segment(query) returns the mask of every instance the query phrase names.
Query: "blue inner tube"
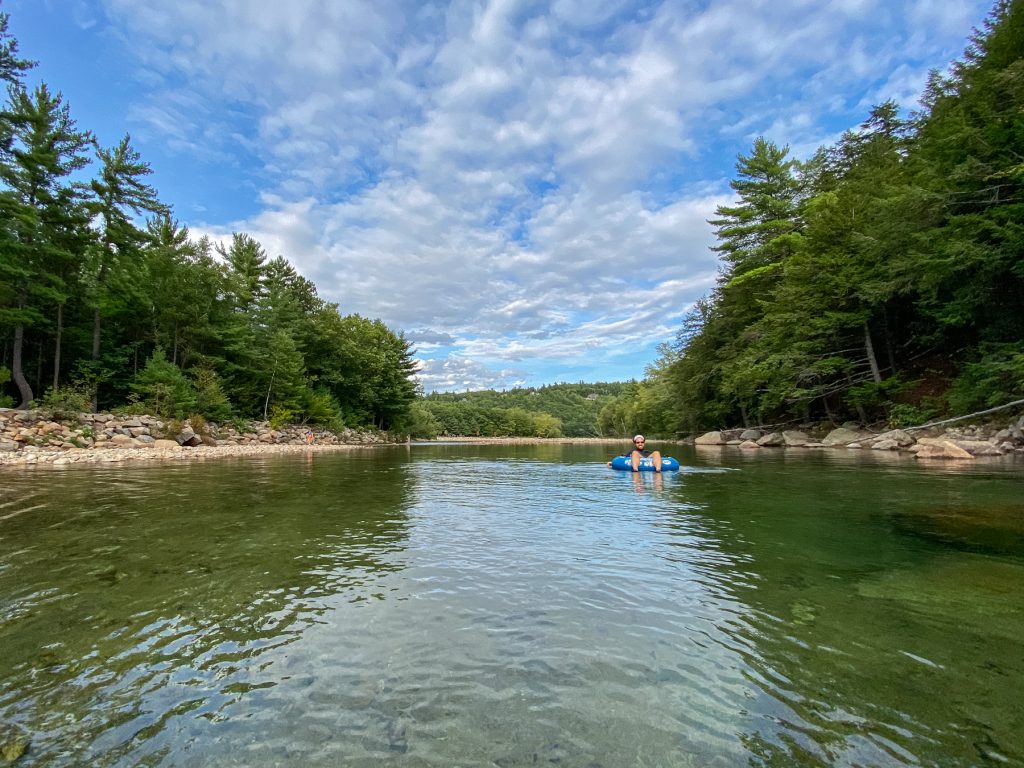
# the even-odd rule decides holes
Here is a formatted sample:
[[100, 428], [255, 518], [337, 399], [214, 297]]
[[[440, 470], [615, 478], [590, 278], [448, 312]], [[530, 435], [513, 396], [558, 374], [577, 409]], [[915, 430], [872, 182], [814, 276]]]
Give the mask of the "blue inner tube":
[[[632, 471], [631, 458], [624, 456], [617, 456], [612, 459], [612, 468], [617, 470], [628, 471]], [[679, 462], [674, 458], [670, 457], [662, 457], [662, 471], [678, 471], [680, 468]], [[654, 468], [653, 459], [646, 457], [640, 460], [639, 470], [653, 472]]]

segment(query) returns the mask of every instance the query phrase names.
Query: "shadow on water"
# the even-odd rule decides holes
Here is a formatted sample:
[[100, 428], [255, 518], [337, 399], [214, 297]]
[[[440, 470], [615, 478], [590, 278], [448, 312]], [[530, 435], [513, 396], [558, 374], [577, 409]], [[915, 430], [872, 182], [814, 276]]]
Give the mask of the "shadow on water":
[[386, 576], [401, 570], [408, 523], [403, 513], [417, 493], [402, 458], [359, 453], [343, 457], [316, 455], [131, 468], [54, 470], [5, 475], [0, 507], [0, 717], [32, 735], [30, 758], [43, 762], [109, 764], [125, 761], [159, 762], [159, 735], [169, 721], [186, 713], [213, 723], [238, 715], [254, 692], [296, 677], [286, 666], [287, 647], [320, 622], [338, 601], [356, 604], [382, 598]]

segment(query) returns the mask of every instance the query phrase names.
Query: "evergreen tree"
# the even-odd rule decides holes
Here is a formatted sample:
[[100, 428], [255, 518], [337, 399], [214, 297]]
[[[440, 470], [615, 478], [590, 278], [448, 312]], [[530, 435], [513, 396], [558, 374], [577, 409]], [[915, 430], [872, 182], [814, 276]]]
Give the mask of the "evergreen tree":
[[20, 86], [22, 82], [22, 75], [30, 69], [35, 66], [35, 62], [19, 58], [17, 40], [8, 33], [9, 14], [0, 12], [0, 80], [4, 81], [10, 86]]
[[145, 213], [166, 214], [169, 209], [158, 200], [156, 190], [145, 183], [145, 177], [153, 172], [131, 145], [130, 137], [126, 135], [113, 149], [96, 148], [96, 155], [100, 163], [99, 175], [90, 182], [94, 197], [90, 203], [98, 235], [98, 242], [92, 250], [88, 274], [93, 310], [93, 328], [91, 358], [94, 366], [99, 364], [101, 349], [101, 320], [104, 315], [113, 315], [125, 308], [117, 304], [119, 300], [138, 300], [144, 265], [141, 250], [147, 239], [147, 234], [135, 224], [134, 218]]
[[84, 153], [91, 138], [88, 133], [79, 131], [61, 94], [53, 94], [43, 83], [31, 94], [18, 86], [11, 86], [9, 107], [3, 121], [10, 126], [10, 137], [0, 158], [0, 265], [0, 325], [13, 328], [12, 375], [21, 397], [20, 408], [27, 408], [34, 395], [22, 369], [26, 329], [40, 328], [49, 320], [49, 314], [67, 299], [64, 277], [76, 254], [69, 246], [68, 229], [78, 226], [84, 232], [79, 216], [79, 191], [67, 178], [89, 162]]

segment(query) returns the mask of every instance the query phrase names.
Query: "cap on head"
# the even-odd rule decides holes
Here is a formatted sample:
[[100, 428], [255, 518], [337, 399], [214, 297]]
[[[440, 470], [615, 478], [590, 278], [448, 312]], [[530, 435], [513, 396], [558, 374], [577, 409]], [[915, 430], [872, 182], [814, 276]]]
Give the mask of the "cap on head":
[[634, 442], [641, 441], [645, 441], [645, 439], [643, 435], [639, 434], [634, 436], [633, 441]]

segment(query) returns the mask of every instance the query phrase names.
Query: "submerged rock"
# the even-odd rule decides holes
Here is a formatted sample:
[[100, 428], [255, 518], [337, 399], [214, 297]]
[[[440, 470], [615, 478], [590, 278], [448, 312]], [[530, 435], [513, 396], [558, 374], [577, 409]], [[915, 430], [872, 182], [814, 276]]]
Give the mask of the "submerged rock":
[[13, 763], [25, 755], [31, 744], [31, 740], [25, 732], [15, 726], [8, 726], [0, 725], [0, 758], [7, 763]]

